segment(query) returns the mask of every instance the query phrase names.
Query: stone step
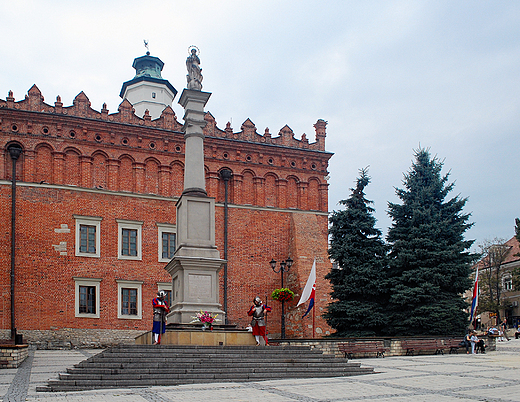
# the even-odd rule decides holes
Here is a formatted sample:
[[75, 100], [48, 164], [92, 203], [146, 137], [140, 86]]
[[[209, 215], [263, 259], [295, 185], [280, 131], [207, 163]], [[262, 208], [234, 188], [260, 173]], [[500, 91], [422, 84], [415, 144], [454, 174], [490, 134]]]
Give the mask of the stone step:
[[103, 354], [108, 355], [126, 354], [131, 353], [137, 356], [145, 356], [151, 353], [158, 355], [165, 354], [165, 355], [176, 354], [199, 354], [203, 352], [208, 355], [237, 354], [243, 354], [245, 350], [249, 353], [253, 353], [261, 355], [293, 354], [321, 355], [323, 353], [318, 349], [310, 349], [303, 347], [254, 347], [253, 352], [251, 347], [248, 349], [244, 347], [192, 347], [186, 346], [185, 349], [178, 346], [174, 348], [170, 347], [155, 346], [151, 347], [147, 345], [142, 345], [145, 347], [137, 348], [119, 348], [121, 347], [106, 350]]
[[50, 380], [46, 387], [38, 387], [37, 391], [72, 391], [109, 388], [141, 387], [219, 382], [235, 382], [258, 381], [273, 379], [332, 377], [369, 374], [374, 372], [372, 368], [362, 368], [359, 363], [349, 363], [346, 359], [324, 354], [319, 350], [306, 347], [262, 347], [240, 346], [225, 347], [168, 345], [162, 346], [140, 345], [129, 345], [110, 348], [68, 369], [55, 380]]
[[360, 364], [348, 363], [318, 364], [296, 364], [272, 362], [269, 364], [260, 365], [243, 364], [229, 365], [231, 364], [221, 365], [172, 365], [168, 367], [142, 367], [135, 365], [125, 365], [118, 367], [87, 367], [67, 369], [66, 373], [71, 374], [87, 373], [94, 374], [116, 374], [125, 372], [132, 373], [183, 373], [188, 371], [201, 370], [232, 371], [257, 370], [285, 370], [289, 369], [308, 370], [327, 370], [342, 369], [346, 368], [351, 369], [356, 369], [360, 367]]
[[158, 349], [142, 350], [126, 350], [110, 351], [108, 350], [92, 357], [89, 359], [105, 358], [103, 359], [131, 356], [136, 359], [153, 357], [158, 358], [169, 358], [173, 356], [178, 357], [198, 357], [203, 356], [209, 358], [220, 358], [223, 356], [234, 357], [232, 358], [243, 356], [246, 354], [250, 356], [260, 356], [269, 357], [282, 355], [283, 356], [292, 357], [305, 356], [309, 358], [320, 358], [324, 357], [334, 358], [334, 355], [324, 355], [318, 350], [284, 350], [286, 349], [272, 350], [276, 348], [267, 348], [261, 351], [258, 347], [248, 351], [242, 350], [215, 350], [211, 349], [205, 350], [197, 350], [193, 349], [182, 351], [177, 349], [163, 350]]
[[221, 364], [229, 362], [251, 362], [257, 364], [261, 364], [264, 362], [269, 362], [274, 361], [293, 363], [332, 362], [335, 360], [327, 357], [322, 359], [316, 357], [314, 358], [304, 356], [292, 357], [283, 356], [275, 357], [241, 356], [243, 357], [236, 356], [212, 358], [198, 356], [177, 358], [179, 357], [157, 358], [151, 355], [147, 358], [134, 359], [126, 357], [122, 357], [114, 359], [104, 358], [94, 359], [87, 362], [82, 362], [77, 365], [78, 367], [95, 364], [154, 364], [158, 366], [165, 364], [174, 363], [180, 364], [184, 363], [199, 364]]
[[285, 359], [286, 360], [301, 360], [306, 359], [323, 361], [336, 359], [336, 356], [330, 355], [302, 354], [287, 354], [283, 353], [271, 355], [248, 353], [246, 352], [241, 354], [235, 353], [231, 354], [209, 355], [205, 353], [181, 354], [155, 354], [151, 353], [147, 355], [134, 356], [130, 353], [126, 354], [100, 354], [89, 358], [88, 361], [93, 362], [126, 361], [146, 361], [155, 360], [165, 362], [172, 360], [186, 361], [200, 359], [205, 359], [209, 361], [236, 360], [245, 359], [245, 358], [259, 360]]
[[246, 361], [248, 362], [231, 362], [208, 365], [200, 363], [187, 363], [180, 366], [176, 361], [166, 365], [153, 363], [131, 364], [110, 363], [112, 364], [95, 363], [67, 369], [67, 373], [71, 374], [82, 373], [105, 374], [119, 373], [124, 371], [127, 372], [168, 372], [173, 373], [199, 369], [203, 370], [209, 367], [221, 370], [238, 370], [259, 369], [263, 367], [282, 369], [297, 367], [304, 369], [330, 369], [343, 367], [356, 368], [360, 367], [360, 363], [350, 363], [338, 361], [326, 362], [299, 362], [295, 363], [291, 362], [279, 362], [267, 361], [262, 364]]
[[168, 353], [168, 351], [175, 350], [181, 352], [189, 352], [194, 350], [198, 351], [202, 350], [207, 351], [213, 351], [225, 353], [229, 351], [242, 351], [246, 350], [249, 351], [253, 348], [260, 352], [264, 352], [277, 353], [281, 350], [292, 351], [312, 351], [320, 354], [320, 350], [309, 346], [291, 346], [287, 345], [283, 346], [254, 346], [256, 347], [240, 345], [215, 346], [189, 345], [128, 345], [122, 344], [106, 350], [109, 353], [116, 353], [119, 351], [131, 351], [136, 352], [148, 350], [152, 350], [164, 353]]
[[215, 362], [210, 364], [209, 362], [171, 362], [168, 364], [158, 364], [155, 362], [138, 364], [134, 363], [97, 363], [77, 365], [70, 369], [76, 372], [90, 370], [94, 369], [99, 370], [161, 370], [184, 369], [188, 368], [192, 369], [208, 367], [214, 367], [220, 369], [240, 368], [245, 369], [260, 367], [277, 367], [284, 368], [299, 367], [312, 369], [314, 368], [341, 367], [348, 364], [351, 367], [357, 367], [352, 363], [330, 362], [281, 362], [263, 361], [261, 362]]
[[[144, 378], [136, 379], [120, 378], [98, 379], [69, 379], [51, 380], [46, 387], [39, 387], [38, 391], [62, 392], [63, 391], [76, 391], [92, 389], [138, 387], [161, 386], [171, 386], [185, 384], [203, 383], [224, 382], [239, 382], [260, 381], [276, 379], [280, 379], [280, 373], [242, 373], [238, 374], [234, 373], [209, 373], [207, 374], [191, 374], [184, 378], [182, 377], [169, 376], [158, 378]], [[358, 371], [335, 373], [333, 374], [325, 372], [308, 372], [296, 373], [287, 378], [318, 378], [346, 376], [369, 374], [374, 372], [369, 369], [363, 369]]]
[[[153, 372], [145, 373], [139, 372], [135, 373], [123, 372], [115, 374], [96, 374], [88, 373], [66, 374], [63, 373], [59, 375], [59, 380], [73, 381], [96, 380], [100, 381], [117, 380], [124, 380], [130, 377], [134, 380], [146, 380], [194, 378], [235, 378], [237, 381], [241, 378], [257, 377], [272, 378], [278, 378], [287, 371], [283, 369], [258, 369], [246, 371], [242, 370], [235, 370], [197, 369], [173, 372], [161, 373]], [[339, 377], [347, 373], [358, 373], [360, 370], [354, 367], [342, 367], [344, 368], [327, 369], [318, 369], [314, 370], [293, 368], [291, 369], [293, 378], [298, 378], [312, 376], [318, 376], [322, 373], [330, 377], [332, 373]]]
[[133, 363], [154, 362], [158, 364], [166, 364], [170, 362], [185, 363], [199, 363], [203, 364], [216, 363], [230, 361], [234, 362], [239, 361], [247, 361], [259, 363], [264, 362], [268, 362], [273, 360], [285, 362], [319, 362], [334, 361], [334, 357], [306, 356], [304, 355], [292, 356], [283, 355], [277, 356], [239, 355], [217, 356], [206, 356], [196, 355], [159, 357], [152, 355], [133, 358], [120, 356], [112, 357], [101, 357], [87, 361], [79, 364], [108, 363]]

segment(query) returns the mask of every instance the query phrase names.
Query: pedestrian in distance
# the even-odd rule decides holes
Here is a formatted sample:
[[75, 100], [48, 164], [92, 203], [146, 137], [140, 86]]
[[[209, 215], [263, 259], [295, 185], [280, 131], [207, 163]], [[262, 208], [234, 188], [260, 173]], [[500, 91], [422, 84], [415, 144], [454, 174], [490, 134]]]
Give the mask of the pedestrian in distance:
[[502, 342], [504, 339], [503, 340], [504, 336], [507, 341], [511, 340], [510, 339], [507, 334], [508, 325], [507, 322], [507, 318], [504, 318], [500, 326], [500, 329], [503, 335]]
[[476, 344], [476, 352], [479, 353], [485, 354], [485, 350], [486, 346], [484, 340], [480, 338]]
[[471, 352], [472, 354], [476, 354], [477, 352], [477, 345], [480, 345], [480, 342], [477, 336], [475, 331], [472, 331], [470, 339], [471, 343]]
[[464, 344], [466, 351], [467, 354], [469, 354], [469, 352], [471, 345], [471, 338], [472, 332], [470, 329], [465, 336], [464, 340]]

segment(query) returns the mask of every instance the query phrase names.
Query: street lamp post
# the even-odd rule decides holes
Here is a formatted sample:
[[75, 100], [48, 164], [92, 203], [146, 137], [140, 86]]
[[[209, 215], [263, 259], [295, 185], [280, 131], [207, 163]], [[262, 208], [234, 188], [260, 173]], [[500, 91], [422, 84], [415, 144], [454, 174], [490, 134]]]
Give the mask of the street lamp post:
[[[281, 273], [281, 288], [285, 287], [284, 286], [284, 272], [288, 272], [292, 265], [293, 261], [289, 256], [285, 261], [281, 261], [277, 270], [276, 267], [276, 263], [278, 262], [273, 259], [269, 262], [272, 269], [274, 273]], [[282, 299], [281, 324], [281, 339], [285, 339], [285, 316], [284, 305], [285, 301]]]
[[228, 214], [228, 186], [229, 182], [232, 177], [232, 171], [226, 168], [220, 171], [220, 175], [224, 182], [225, 189], [224, 208], [224, 260], [226, 261], [224, 264], [224, 272], [223, 281], [224, 279], [223, 294], [224, 303], [223, 307], [225, 312], [226, 312], [224, 324], [228, 324], [228, 316], [227, 312], [228, 302], [227, 304], [228, 294], [227, 284], [228, 278]]
[[11, 265], [10, 282], [11, 304], [11, 338], [14, 344], [17, 337], [15, 323], [15, 254], [16, 250], [15, 245], [16, 235], [15, 237], [16, 197], [16, 163], [22, 152], [21, 146], [17, 144], [13, 144], [8, 147], [8, 151], [12, 160], [12, 187], [11, 220]]

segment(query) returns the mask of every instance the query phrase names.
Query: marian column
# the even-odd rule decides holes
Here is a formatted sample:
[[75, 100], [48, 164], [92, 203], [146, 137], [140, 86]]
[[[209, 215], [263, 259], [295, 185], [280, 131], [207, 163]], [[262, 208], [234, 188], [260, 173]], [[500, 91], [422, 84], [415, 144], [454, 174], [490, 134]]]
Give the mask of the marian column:
[[218, 274], [224, 263], [215, 245], [215, 200], [207, 196], [205, 188], [204, 157], [204, 107], [212, 93], [202, 91], [202, 77], [199, 59], [196, 48], [192, 48], [191, 53], [186, 62], [188, 71], [187, 79], [188, 83], [178, 102], [185, 109], [183, 130], [185, 139], [184, 189], [181, 197], [177, 203], [177, 247], [174, 257], [165, 268], [172, 277], [172, 305], [168, 318], [168, 323], [189, 323], [194, 315], [202, 310], [219, 315], [220, 322], [225, 323], [225, 315], [219, 303], [219, 278]]

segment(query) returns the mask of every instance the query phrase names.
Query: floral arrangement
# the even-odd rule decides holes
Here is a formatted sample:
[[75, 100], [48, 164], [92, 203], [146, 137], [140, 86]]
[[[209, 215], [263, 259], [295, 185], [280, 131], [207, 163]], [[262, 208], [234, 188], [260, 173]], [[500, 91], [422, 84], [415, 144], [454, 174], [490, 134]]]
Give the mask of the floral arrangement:
[[189, 323], [194, 323], [199, 322], [205, 325], [206, 326], [212, 326], [213, 323], [221, 320], [217, 318], [218, 314], [212, 316], [209, 312], [205, 311], [203, 313], [202, 309], [199, 314], [198, 312], [195, 316], [192, 317], [192, 321]]
[[281, 289], [276, 289], [272, 292], [271, 297], [272, 299], [285, 302], [290, 301], [294, 299], [294, 292], [292, 291], [288, 288], [279, 288]]

